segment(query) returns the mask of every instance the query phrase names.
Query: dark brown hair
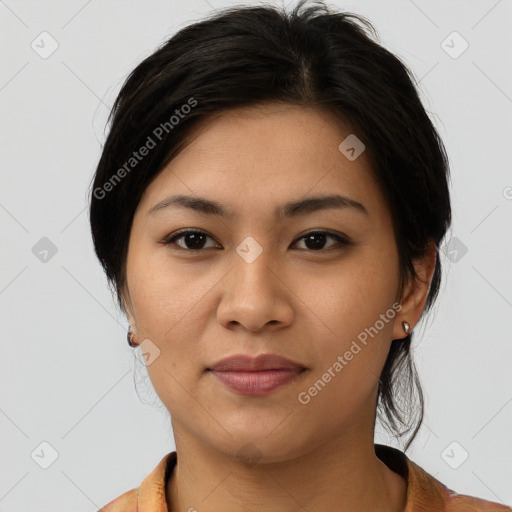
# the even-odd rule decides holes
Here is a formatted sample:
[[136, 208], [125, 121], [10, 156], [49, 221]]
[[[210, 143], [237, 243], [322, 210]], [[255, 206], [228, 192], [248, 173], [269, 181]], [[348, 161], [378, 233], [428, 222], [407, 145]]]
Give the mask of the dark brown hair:
[[[95, 251], [117, 296], [120, 309], [126, 313], [121, 294], [125, 286], [125, 265], [132, 220], [142, 193], [168, 162], [186, 146], [188, 133], [200, 120], [229, 109], [273, 102], [281, 102], [327, 110], [353, 130], [366, 146], [366, 153], [372, 162], [371, 171], [385, 195], [392, 216], [399, 255], [400, 279], [399, 299], [408, 280], [417, 277], [412, 261], [425, 255], [430, 239], [436, 243], [437, 261], [424, 312], [429, 310], [437, 297], [441, 280], [439, 246], [451, 222], [448, 159], [442, 142], [420, 100], [413, 75], [400, 59], [380, 45], [374, 28], [368, 20], [359, 15], [334, 11], [323, 3], [301, 0], [291, 12], [272, 6], [234, 7], [214, 13], [208, 18], [184, 27], [132, 70], [122, 87], [109, 116], [110, 129], [91, 185], [90, 220]], [[377, 412], [384, 425], [399, 438], [411, 432], [406, 449], [414, 438], [423, 420], [423, 396], [411, 356], [410, 336], [393, 342], [379, 382]], [[148, 149], [142, 157], [139, 153], [144, 146]]]

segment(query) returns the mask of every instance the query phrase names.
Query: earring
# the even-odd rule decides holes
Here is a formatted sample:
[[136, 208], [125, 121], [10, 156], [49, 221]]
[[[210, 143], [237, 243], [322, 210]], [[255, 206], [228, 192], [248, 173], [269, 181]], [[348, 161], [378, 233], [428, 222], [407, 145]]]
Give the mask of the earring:
[[127, 333], [127, 340], [128, 344], [132, 347], [136, 347], [138, 346], [136, 342], [134, 334], [131, 329], [131, 327], [130, 327]]
[[408, 333], [409, 333], [410, 328], [410, 324], [406, 321], [402, 321], [402, 326], [405, 332]]

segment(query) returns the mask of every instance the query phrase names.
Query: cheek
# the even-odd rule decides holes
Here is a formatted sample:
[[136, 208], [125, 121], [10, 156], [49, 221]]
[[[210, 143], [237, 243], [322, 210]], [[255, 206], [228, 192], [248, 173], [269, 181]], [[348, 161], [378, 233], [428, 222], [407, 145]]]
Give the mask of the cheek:
[[195, 386], [200, 377], [202, 360], [201, 347], [196, 341], [201, 339], [200, 333], [205, 329], [207, 317], [204, 313], [204, 295], [210, 282], [202, 283], [187, 278], [183, 272], [177, 272], [168, 266], [147, 263], [133, 267], [134, 271], [128, 276], [132, 300], [140, 341], [145, 340], [146, 346], [150, 348], [151, 363], [145, 365], [155, 391], [168, 410], [179, 410], [190, 407], [190, 394], [196, 394]]
[[[372, 326], [392, 307], [398, 283], [398, 269], [395, 269], [393, 259], [376, 258], [374, 249], [366, 251], [362, 251], [352, 258], [348, 258], [336, 266], [326, 267], [315, 273], [303, 272], [293, 285], [293, 290], [305, 306], [304, 312], [309, 317], [308, 324], [317, 330], [319, 339], [325, 339], [328, 345], [336, 344], [341, 347], [367, 328]], [[392, 321], [379, 328], [385, 337], [392, 329]], [[393, 309], [388, 316], [394, 313]]]
[[[177, 263], [172, 261], [163, 247], [134, 250], [128, 262], [127, 269], [127, 277], [138, 328], [145, 336], [153, 338], [161, 344], [174, 343], [183, 338], [184, 332], [191, 323], [190, 316], [197, 316], [197, 312], [202, 306], [202, 301], [219, 279], [210, 272], [201, 271], [201, 265], [196, 265], [185, 262]], [[196, 317], [193, 322], [198, 322]]]
[[320, 432], [326, 437], [336, 436], [342, 431], [348, 429], [349, 425], [359, 424], [363, 429], [365, 425], [370, 425], [373, 421], [368, 421], [373, 415], [375, 411], [375, 405], [374, 400], [378, 378], [365, 368], [363, 356], [354, 360], [338, 372], [330, 365], [309, 380], [299, 391], [299, 412], [307, 418], [306, 423], [313, 423], [309, 426], [313, 432]]
[[311, 417], [323, 418], [321, 428], [337, 430], [340, 426], [360, 421], [366, 422], [361, 418], [367, 414], [370, 419], [376, 406], [373, 401], [377, 391], [378, 382], [389, 351], [393, 321], [395, 310], [390, 308], [381, 310], [371, 308], [365, 303], [359, 312], [347, 310], [331, 321], [332, 330], [338, 335], [320, 336], [315, 340], [316, 364], [309, 377], [299, 391], [303, 393], [299, 401], [311, 413]]
[[360, 257], [353, 265], [351, 261], [330, 274], [325, 274], [320, 281], [314, 283], [307, 279], [301, 279], [301, 287], [298, 292], [304, 299], [309, 324], [316, 327], [311, 332], [318, 365], [313, 371], [307, 385], [316, 387], [311, 393], [321, 390], [322, 397], [317, 402], [327, 404], [331, 399], [344, 404], [345, 410], [354, 410], [364, 402], [376, 386], [390, 347], [396, 308], [392, 307], [397, 284], [397, 276], [391, 267], [383, 260]]

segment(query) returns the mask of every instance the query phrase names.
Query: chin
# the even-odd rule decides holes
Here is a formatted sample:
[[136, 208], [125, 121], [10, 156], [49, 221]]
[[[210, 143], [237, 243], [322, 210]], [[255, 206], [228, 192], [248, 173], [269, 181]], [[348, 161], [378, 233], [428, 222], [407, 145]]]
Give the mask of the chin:
[[292, 437], [285, 432], [281, 435], [258, 431], [252, 431], [254, 432], [237, 435], [231, 431], [234, 435], [218, 445], [213, 442], [211, 446], [228, 456], [232, 457], [248, 466], [255, 466], [259, 464], [270, 464], [284, 462], [295, 458], [308, 452], [306, 439], [303, 444], [298, 444], [299, 440], [296, 436]]

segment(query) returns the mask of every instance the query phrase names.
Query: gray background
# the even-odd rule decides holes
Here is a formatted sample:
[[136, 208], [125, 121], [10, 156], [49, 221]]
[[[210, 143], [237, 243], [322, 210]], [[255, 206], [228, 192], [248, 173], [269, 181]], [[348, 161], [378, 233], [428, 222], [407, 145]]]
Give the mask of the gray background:
[[[2, 119], [0, 134], [1, 181], [0, 188], [0, 300], [2, 353], [0, 371], [0, 511], [93, 511], [138, 484], [174, 446], [168, 415], [150, 386], [146, 370], [125, 340], [127, 323], [117, 310], [91, 246], [86, 199], [87, 192], [105, 137], [105, 124], [109, 110], [124, 78], [141, 60], [178, 29], [217, 8], [242, 3], [217, 0], [171, 1], [34, 1], [0, 0], [0, 104]], [[510, 148], [512, 116], [512, 0], [450, 1], [402, 0], [396, 1], [332, 1], [329, 5], [366, 15], [376, 27], [385, 46], [402, 58], [420, 80], [422, 97], [448, 149], [452, 170], [454, 223], [442, 256], [445, 272], [440, 298], [431, 316], [417, 330], [416, 360], [427, 398], [425, 424], [408, 456], [455, 491], [512, 504], [512, 394], [510, 321], [512, 314], [512, 178]], [[46, 470], [40, 466], [51, 462], [53, 449], [59, 456]], [[393, 443], [379, 433], [378, 441]]]

